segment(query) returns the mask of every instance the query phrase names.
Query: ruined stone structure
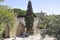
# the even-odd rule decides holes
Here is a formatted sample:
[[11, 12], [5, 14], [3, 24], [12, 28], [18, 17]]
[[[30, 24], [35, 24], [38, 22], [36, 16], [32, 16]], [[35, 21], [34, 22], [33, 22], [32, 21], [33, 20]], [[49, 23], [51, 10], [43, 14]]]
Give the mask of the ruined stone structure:
[[[9, 32], [11, 33], [9, 33], [10, 35], [8, 36], [12, 37], [19, 36], [23, 33], [25, 32], [25, 18], [23, 16], [22, 18], [18, 18], [18, 21], [17, 19], [16, 24], [15, 23], [13, 28], [12, 26], [12, 30], [11, 28]], [[36, 30], [39, 20], [39, 18], [34, 18], [34, 24], [33, 26], [34, 32], [35, 35], [37, 31]], [[9, 35], [8, 34], [8, 26], [5, 31], [5, 36]]]
[[[37, 26], [39, 22], [40, 18], [34, 18], [34, 24], [33, 25], [34, 33], [35, 35], [37, 31], [36, 30]], [[24, 29], [26, 25], [25, 22], [25, 18], [23, 16], [22, 18], [18, 18], [18, 19], [21, 24], [20, 25], [24, 24], [22, 25], [25, 25], [23, 27]]]
[[5, 28], [3, 32], [3, 37], [5, 38], [9, 38], [10, 36], [10, 29], [8, 23], [7, 25], [6, 23]]
[[[14, 27], [12, 27], [12, 29], [10, 29], [10, 31], [9, 31], [8, 27], [5, 28], [5, 31], [3, 32], [5, 36], [8, 36], [9, 35], [10, 37], [20, 36], [21, 34], [25, 32], [25, 26], [27, 25], [25, 24], [25, 18], [24, 17], [17, 18], [16, 23], [14, 24]], [[36, 18], [34, 18], [34, 25], [33, 24], [34, 34], [36, 34], [37, 33], [37, 30], [36, 29], [37, 29], [37, 27], [40, 20], [40, 18], [36, 17]], [[10, 32], [10, 33], [7, 33]], [[10, 34], [10, 35], [9, 34]]]

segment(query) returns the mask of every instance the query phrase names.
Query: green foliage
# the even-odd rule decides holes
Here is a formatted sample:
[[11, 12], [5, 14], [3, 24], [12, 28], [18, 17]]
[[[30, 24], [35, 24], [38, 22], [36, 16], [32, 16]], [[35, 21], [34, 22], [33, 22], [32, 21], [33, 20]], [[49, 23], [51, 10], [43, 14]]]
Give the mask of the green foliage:
[[3, 2], [5, 0], [0, 0], [0, 2]]
[[34, 17], [32, 9], [31, 1], [29, 1], [28, 4], [27, 13], [25, 19], [27, 30], [28, 30], [32, 29], [34, 20]]
[[3, 38], [3, 36], [2, 35], [6, 25], [8, 24], [10, 28], [14, 26], [13, 25], [15, 21], [15, 14], [11, 11], [12, 10], [8, 8], [10, 7], [4, 5], [0, 5], [0, 40], [4, 39]]
[[47, 26], [44, 22], [40, 22], [42, 23], [39, 23], [38, 28], [42, 29], [46, 27]]
[[[57, 35], [60, 35], [60, 15], [50, 15], [52, 16], [47, 16], [46, 19], [46, 23], [47, 25], [43, 33], [44, 34], [48, 34], [48, 35], [56, 37], [58, 39], [60, 36]], [[45, 32], [45, 30], [46, 30], [46, 31]]]
[[46, 16], [41, 17], [43, 18], [40, 17], [40, 21], [38, 25], [38, 29], [39, 28], [41, 29], [46, 28], [47, 24], [47, 23], [46, 19], [47, 20]]
[[9, 7], [5, 5], [0, 5], [0, 9], [8, 9]]
[[17, 15], [18, 16], [22, 17], [26, 15], [26, 11], [24, 10], [19, 9], [15, 8], [13, 9], [14, 11]]
[[1, 32], [4, 28], [5, 24], [7, 24], [11, 27], [14, 23], [15, 16], [13, 12], [12, 12], [7, 9], [0, 9], [0, 30]]
[[[18, 17], [25, 17], [26, 15], [26, 10], [18, 9], [19, 8], [14, 8], [13, 10], [16, 14]], [[36, 17], [35, 13], [33, 13], [34, 17]]]

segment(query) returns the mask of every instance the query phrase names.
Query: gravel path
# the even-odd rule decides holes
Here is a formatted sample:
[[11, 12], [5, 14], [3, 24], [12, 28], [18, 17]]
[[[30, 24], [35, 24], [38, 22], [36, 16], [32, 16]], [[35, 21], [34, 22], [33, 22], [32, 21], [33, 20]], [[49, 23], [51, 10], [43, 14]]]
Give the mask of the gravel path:
[[[35, 34], [37, 35], [30, 36], [26, 38], [18, 37], [17, 36], [15, 40], [40, 40], [41, 39], [41, 35], [39, 34]], [[53, 37], [49, 37], [48, 35], [43, 39], [46, 40], [54, 40], [54, 38]], [[3, 39], [6, 40], [13, 40], [15, 38], [5, 38], [7, 39]]]

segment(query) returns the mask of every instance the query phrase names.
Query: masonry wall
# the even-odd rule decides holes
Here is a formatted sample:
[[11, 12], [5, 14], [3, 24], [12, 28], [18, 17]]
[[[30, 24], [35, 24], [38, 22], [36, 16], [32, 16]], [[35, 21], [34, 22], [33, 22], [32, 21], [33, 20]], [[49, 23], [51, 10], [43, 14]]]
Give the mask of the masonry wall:
[[[19, 18], [17, 19], [19, 20], [17, 20], [15, 25], [14, 26], [11, 30], [10, 35], [10, 37], [14, 37], [20, 35], [21, 35], [21, 32], [22, 34], [25, 30], [25, 25], [26, 27], [25, 22], [25, 18], [23, 17]], [[37, 26], [39, 22], [40, 18], [34, 18], [34, 24], [33, 26], [34, 32], [35, 35], [37, 31], [36, 30]]]

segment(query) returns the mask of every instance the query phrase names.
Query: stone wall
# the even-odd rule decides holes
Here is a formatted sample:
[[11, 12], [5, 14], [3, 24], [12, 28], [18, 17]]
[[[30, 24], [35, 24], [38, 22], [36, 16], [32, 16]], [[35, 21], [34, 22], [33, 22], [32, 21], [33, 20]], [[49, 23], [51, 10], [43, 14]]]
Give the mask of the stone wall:
[[14, 37], [20, 35], [21, 35], [21, 32], [22, 34], [25, 30], [25, 26], [17, 20], [16, 24], [15, 24], [13, 28], [12, 26], [12, 29], [10, 31], [10, 37]]
[[25, 26], [21, 23], [19, 23], [17, 27], [16, 34], [16, 36], [20, 36], [21, 34], [25, 32]]
[[18, 22], [17, 19], [14, 25], [10, 30], [10, 37], [15, 37], [18, 24], [19, 24], [19, 20]]
[[[15, 25], [14, 23], [14, 28], [13, 26], [11, 30], [10, 28], [10, 37], [14, 37], [20, 35], [24, 32], [25, 32], [25, 25], [26, 27], [25, 22], [24, 16], [23, 18], [19, 18], [17, 19]], [[34, 18], [34, 25], [33, 26], [34, 32], [36, 35], [36, 29], [40, 19], [38, 18]]]
[[[36, 31], [37, 27], [37, 26], [40, 20], [40, 18], [34, 18], [34, 25], [33, 23], [34, 34], [36, 34], [37, 30]], [[25, 26], [26, 26], [25, 22], [25, 18], [23, 17], [19, 18], [18, 19], [19, 23], [20, 22]]]

